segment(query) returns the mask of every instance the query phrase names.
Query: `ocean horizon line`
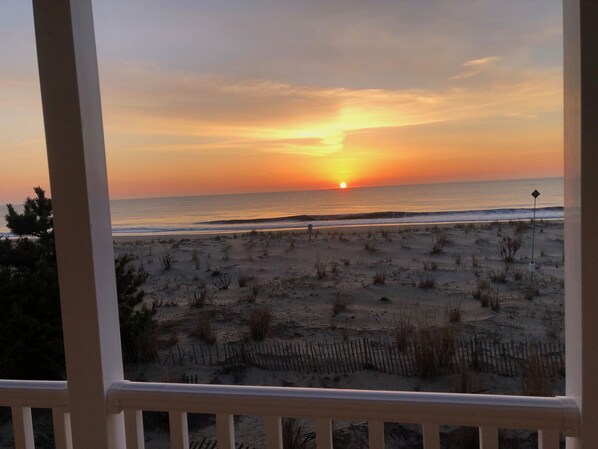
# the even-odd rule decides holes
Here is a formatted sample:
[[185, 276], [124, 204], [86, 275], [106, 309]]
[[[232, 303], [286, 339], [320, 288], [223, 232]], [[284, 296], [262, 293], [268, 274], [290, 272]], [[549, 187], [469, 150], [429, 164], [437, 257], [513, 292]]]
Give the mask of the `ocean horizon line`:
[[369, 186], [355, 186], [349, 185], [345, 190], [338, 187], [296, 190], [277, 190], [255, 191], [240, 192], [220, 193], [200, 193], [168, 195], [160, 196], [146, 196], [119, 198], [110, 198], [110, 202], [150, 200], [182, 199], [189, 198], [220, 197], [248, 195], [287, 194], [298, 193], [340, 191], [375, 189], [406, 187], [438, 186], [447, 185], [479, 184], [480, 183], [506, 183], [511, 182], [553, 180], [564, 179], [563, 176], [544, 176], [542, 177], [528, 177], [501, 179], [454, 181], [431, 182], [425, 183], [390, 184]]

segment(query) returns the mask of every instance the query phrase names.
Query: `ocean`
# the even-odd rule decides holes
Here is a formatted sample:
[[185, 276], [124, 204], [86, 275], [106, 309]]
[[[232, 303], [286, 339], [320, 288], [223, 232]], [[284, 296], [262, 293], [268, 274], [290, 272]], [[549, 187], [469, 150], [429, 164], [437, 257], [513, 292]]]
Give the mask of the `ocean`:
[[[541, 193], [537, 201], [537, 219], [563, 219], [563, 178], [544, 178], [516, 180], [447, 183], [303, 191], [192, 196], [111, 200], [113, 235], [147, 235], [259, 231], [279, 229], [305, 229], [309, 223], [317, 227], [405, 224], [449, 223], [531, 219], [533, 212], [533, 198], [530, 194], [535, 188]], [[5, 223], [1, 223], [0, 233], [8, 233]], [[2, 205], [0, 212], [4, 216], [6, 209]]]

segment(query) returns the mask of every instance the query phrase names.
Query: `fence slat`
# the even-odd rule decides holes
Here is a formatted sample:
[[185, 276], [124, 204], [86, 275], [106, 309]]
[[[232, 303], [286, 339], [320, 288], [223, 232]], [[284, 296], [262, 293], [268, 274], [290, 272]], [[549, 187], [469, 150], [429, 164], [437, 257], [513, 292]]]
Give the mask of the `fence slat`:
[[217, 445], [218, 449], [235, 449], [235, 439], [234, 424], [233, 415], [227, 414], [216, 414], [217, 440]]
[[385, 445], [384, 422], [380, 421], [368, 421], [368, 433], [369, 449], [384, 449]]
[[330, 342], [329, 344], [327, 340], [324, 347], [325, 349], [325, 354], [327, 365], [327, 373], [330, 374], [334, 374], [334, 362], [333, 357], [331, 351]]
[[52, 411], [52, 415], [55, 443], [56, 449], [72, 449], [72, 439], [70, 415], [63, 409], [54, 408]]
[[335, 373], [341, 373], [343, 372], [343, 368], [341, 366], [342, 359], [339, 354], [336, 342], [332, 342], [333, 356], [334, 360], [335, 360], [334, 364], [335, 368]]
[[307, 346], [305, 345], [302, 346], [300, 342], [297, 343], [298, 350], [301, 355], [301, 360], [302, 372], [305, 373], [309, 372], [309, 357], [307, 351]]
[[274, 370], [284, 370], [284, 366], [282, 366], [282, 358], [280, 357], [279, 350], [277, 342], [272, 343], [274, 344], [268, 346], [266, 350], [271, 352], [272, 357], [271, 358], [272, 361], [274, 366]]
[[353, 372], [359, 371], [358, 370], [358, 365], [355, 353], [355, 349], [353, 343], [353, 341], [349, 340], [346, 343], [350, 351], [350, 358], [352, 366], [354, 370]]
[[316, 422], [316, 449], [333, 449], [333, 439], [332, 424], [332, 420], [328, 419], [318, 419]]
[[401, 352], [397, 346], [396, 344], [395, 346], [391, 346], [394, 353], [395, 360], [396, 360], [395, 364], [397, 364], [397, 362], [400, 368], [400, 372], [396, 373], [403, 376], [407, 376], [407, 371]]
[[386, 341], [380, 341], [383, 352], [383, 357], [385, 358], [385, 362], [387, 369], [387, 374], [396, 374], [394, 371], [393, 363], [392, 358], [392, 354], [390, 350], [390, 348]]
[[318, 372], [320, 375], [320, 365], [319, 360], [316, 356], [316, 354], [313, 343], [310, 340], [309, 345], [311, 353], [312, 361], [314, 365], [314, 371]]
[[189, 439], [187, 415], [187, 412], [177, 412], [171, 411], [169, 413], [170, 439], [171, 449], [189, 449]]
[[35, 449], [34, 442], [33, 428], [32, 424], [31, 407], [12, 406], [11, 410], [15, 445], [15, 449]]
[[196, 366], [198, 363], [198, 361], [196, 352], [194, 344], [192, 344], [192, 348], [194, 359]]
[[560, 442], [559, 441], [560, 433], [556, 430], [544, 430], [540, 429], [538, 433], [538, 449], [559, 449]]
[[366, 357], [365, 356], [365, 352], [364, 348], [362, 344], [362, 340], [358, 338], [357, 342], [359, 349], [358, 354], [360, 357], [359, 362], [360, 370], [363, 370], [363, 368], [365, 364]]
[[269, 416], [265, 418], [265, 449], [283, 449], [282, 442], [282, 426], [280, 417], [273, 416]]
[[300, 372], [299, 366], [298, 363], [298, 355], [297, 355], [293, 344], [286, 342], [283, 356], [290, 364], [291, 369], [296, 372]]
[[499, 438], [498, 433], [498, 429], [491, 427], [480, 427], [479, 431], [480, 445], [480, 449], [498, 449]]
[[410, 372], [407, 365], [403, 352], [396, 344], [393, 349], [396, 358], [401, 370], [402, 375], [407, 376], [408, 376]]
[[439, 424], [425, 423], [423, 425], [423, 445], [424, 449], [440, 449], [440, 441]]

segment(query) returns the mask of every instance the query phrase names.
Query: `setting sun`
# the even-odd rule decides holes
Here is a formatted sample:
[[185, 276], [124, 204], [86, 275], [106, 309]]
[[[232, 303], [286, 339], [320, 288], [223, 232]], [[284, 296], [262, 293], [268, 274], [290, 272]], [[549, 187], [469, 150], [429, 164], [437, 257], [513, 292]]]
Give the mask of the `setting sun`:
[[347, 187], [347, 183], [345, 182], [341, 182], [339, 185], [340, 188], [342, 189], [346, 189]]

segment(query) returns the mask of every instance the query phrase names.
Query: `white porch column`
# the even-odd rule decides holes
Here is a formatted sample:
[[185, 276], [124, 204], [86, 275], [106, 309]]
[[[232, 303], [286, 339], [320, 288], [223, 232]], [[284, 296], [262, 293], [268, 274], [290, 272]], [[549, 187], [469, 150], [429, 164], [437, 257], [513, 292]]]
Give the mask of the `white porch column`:
[[565, 98], [565, 239], [566, 356], [567, 395], [575, 398], [581, 410], [581, 438], [569, 438], [567, 444], [568, 449], [588, 449], [596, 447], [598, 440], [598, 225], [598, 26], [598, 2], [594, 0], [564, 0]]
[[75, 449], [125, 448], [123, 416], [107, 414], [106, 393], [111, 383], [123, 378], [107, 180], [101, 107], [91, 0], [33, 0], [38, 59], [54, 214], [60, 289], [73, 441]]

